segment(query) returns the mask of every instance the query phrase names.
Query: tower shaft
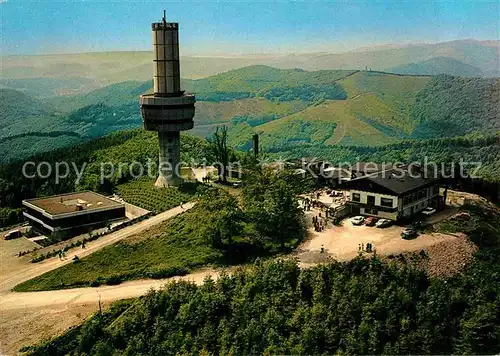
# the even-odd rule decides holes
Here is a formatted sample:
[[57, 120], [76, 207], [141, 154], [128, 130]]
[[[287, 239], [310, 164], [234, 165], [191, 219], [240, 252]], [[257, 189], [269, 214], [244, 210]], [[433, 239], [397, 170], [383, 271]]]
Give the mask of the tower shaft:
[[185, 94], [180, 88], [180, 72], [178, 28], [178, 23], [168, 23], [164, 17], [162, 22], [152, 23], [152, 38], [154, 57], [153, 90], [154, 94], [145, 94], [140, 96], [140, 103], [144, 129], [158, 132], [159, 148], [159, 175], [155, 185], [160, 187], [177, 186], [181, 183], [180, 170], [180, 131], [192, 129], [194, 124], [193, 119], [195, 112], [195, 97], [191, 94]]
[[180, 184], [180, 167], [174, 164], [180, 162], [180, 131], [168, 132], [158, 132], [159, 148], [159, 174], [156, 185], [161, 187], [170, 186], [176, 186]]

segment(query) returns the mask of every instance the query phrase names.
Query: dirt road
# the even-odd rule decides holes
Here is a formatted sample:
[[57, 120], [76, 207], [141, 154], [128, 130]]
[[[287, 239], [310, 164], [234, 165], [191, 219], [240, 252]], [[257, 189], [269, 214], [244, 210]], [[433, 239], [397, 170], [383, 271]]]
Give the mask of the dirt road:
[[214, 278], [218, 277], [219, 273], [218, 271], [206, 269], [197, 271], [188, 275], [155, 280], [136, 280], [127, 282], [114, 286], [103, 286], [92, 288], [90, 287], [38, 292], [25, 292], [21, 293], [11, 292], [2, 296], [1, 301], [1, 310], [3, 311], [36, 307], [41, 308], [51, 306], [62, 305], [69, 307], [74, 304], [95, 303], [96, 306], [98, 301], [107, 302], [135, 297], [143, 295], [152, 288], [157, 289], [169, 282], [183, 280], [201, 284], [206, 277], [210, 276]]
[[102, 308], [106, 308], [113, 302], [117, 300], [141, 296], [148, 292], [152, 288], [157, 289], [168, 282], [182, 280], [191, 281], [200, 285], [208, 275], [216, 279], [220, 272], [211, 270], [200, 270], [186, 276], [159, 280], [137, 280], [123, 283], [116, 286], [103, 286], [95, 288], [80, 288], [42, 292], [20, 293], [7, 293], [0, 298], [0, 355], [16, 355], [21, 347], [38, 343], [42, 340], [51, 338], [64, 332], [69, 328], [82, 323], [85, 319], [98, 310], [100, 301]]
[[188, 276], [159, 280], [143, 280], [133, 281], [114, 286], [103, 286], [96, 288], [84, 288], [42, 292], [22, 293], [10, 292], [13, 287], [22, 282], [71, 262], [74, 255], [81, 257], [87, 256], [104, 247], [148, 229], [193, 207], [195, 203], [187, 203], [182, 208], [177, 207], [118, 231], [102, 237], [95, 241], [88, 243], [86, 249], [76, 248], [68, 252], [66, 260], [62, 261], [57, 257], [34, 264], [28, 262], [14, 269], [2, 268], [0, 283], [0, 355], [16, 355], [21, 346], [33, 344], [45, 338], [50, 338], [63, 332], [70, 327], [81, 323], [84, 319], [97, 310], [99, 299], [105, 307], [115, 300], [140, 296], [152, 288], [158, 288], [169, 281], [178, 280], [189, 280], [200, 284], [206, 276], [211, 275], [216, 279], [218, 272], [206, 270], [199, 271]]
[[76, 248], [68, 251], [66, 259], [62, 261], [57, 257], [51, 258], [35, 264], [30, 264], [24, 268], [10, 273], [2, 274], [0, 282], [0, 299], [2, 310], [5, 296], [10, 293], [11, 289], [18, 284], [55, 269], [72, 262], [72, 258], [76, 255], [81, 258], [89, 255], [104, 247], [128, 237], [132, 236], [183, 212], [188, 210], [193, 207], [195, 203], [184, 204], [183, 208], [176, 207], [135, 224], [100, 238], [87, 244], [85, 249]]

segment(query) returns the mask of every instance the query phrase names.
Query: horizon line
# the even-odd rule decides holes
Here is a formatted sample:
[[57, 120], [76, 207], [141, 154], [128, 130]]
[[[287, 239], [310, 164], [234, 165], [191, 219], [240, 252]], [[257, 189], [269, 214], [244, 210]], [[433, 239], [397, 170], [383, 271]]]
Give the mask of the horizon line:
[[[464, 38], [446, 41], [436, 42], [421, 42], [399, 43], [390, 43], [366, 45], [343, 51], [337, 52], [316, 50], [314, 51], [290, 52], [289, 51], [277, 52], [242, 53], [212, 54], [195, 53], [182, 55], [181, 57], [215, 58], [232, 58], [258, 56], [267, 56], [272, 57], [292, 55], [317, 54], [344, 54], [356, 52], [362, 53], [365, 52], [371, 52], [387, 50], [393, 50], [407, 47], [416, 46], [435, 45], [456, 42], [478, 42], [482, 43], [495, 42], [500, 45], [500, 39], [486, 39]], [[145, 53], [152, 52], [152, 50], [136, 49], [124, 50], [103, 50], [93, 51], [71, 52], [34, 53], [0, 55], [0, 58], [12, 57], [33, 56], [31, 57], [40, 56], [69, 55], [96, 54], [114, 53], [135, 52], [143, 52]], [[393, 46], [393, 48], [382, 48], [387, 46]]]

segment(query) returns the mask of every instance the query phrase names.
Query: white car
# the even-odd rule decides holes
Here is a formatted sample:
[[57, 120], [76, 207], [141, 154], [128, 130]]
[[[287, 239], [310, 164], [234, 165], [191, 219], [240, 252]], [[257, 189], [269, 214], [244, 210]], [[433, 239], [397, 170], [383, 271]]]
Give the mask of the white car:
[[436, 209], [431, 207], [426, 207], [422, 212], [423, 215], [429, 216], [435, 213], [436, 211]]
[[357, 216], [353, 218], [352, 217], [351, 221], [353, 225], [359, 225], [363, 224], [363, 223], [365, 219], [363, 216]]
[[387, 219], [381, 219], [377, 221], [375, 225], [377, 228], [381, 228], [388, 227], [390, 224], [391, 226], [392, 221]]

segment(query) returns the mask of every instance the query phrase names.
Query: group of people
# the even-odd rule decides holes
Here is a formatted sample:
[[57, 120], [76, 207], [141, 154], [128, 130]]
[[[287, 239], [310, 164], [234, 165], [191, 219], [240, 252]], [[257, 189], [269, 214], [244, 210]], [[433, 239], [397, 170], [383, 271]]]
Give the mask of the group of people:
[[322, 208], [325, 206], [320, 202], [319, 201], [312, 199], [306, 198], [302, 201], [302, 205], [305, 211], [310, 211], [312, 207], [313, 208]]
[[206, 183], [210, 182], [210, 178], [208, 176], [204, 176], [202, 179], [203, 184], [204, 183]]
[[367, 252], [369, 253], [374, 252], [374, 253], [376, 252], [375, 248], [374, 248], [372, 243], [368, 242], [367, 244], [366, 242], [366, 248], [364, 244], [364, 243], [359, 244], [358, 249], [359, 252]]
[[323, 232], [326, 227], [326, 222], [322, 219], [320, 219], [320, 216], [313, 216], [312, 220], [316, 232]]

